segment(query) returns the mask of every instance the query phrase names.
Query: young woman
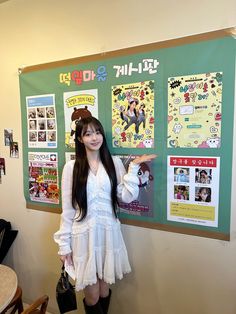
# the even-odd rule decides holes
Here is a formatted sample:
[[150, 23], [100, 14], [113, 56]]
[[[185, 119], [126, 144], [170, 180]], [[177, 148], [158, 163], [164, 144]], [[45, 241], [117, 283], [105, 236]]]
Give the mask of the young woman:
[[129, 100], [129, 104], [126, 112], [123, 116], [123, 118], [126, 122], [127, 123], [124, 128], [124, 130], [126, 130], [133, 124], [137, 125], [137, 117], [136, 106], [139, 102], [138, 99], [134, 98], [130, 98]]
[[111, 293], [108, 285], [115, 282], [115, 278], [122, 279], [124, 274], [131, 271], [126, 249], [122, 236], [116, 212], [116, 205], [119, 200], [128, 203], [138, 198], [139, 190], [138, 186], [139, 182], [137, 175], [140, 163], [152, 160], [157, 155], [143, 155], [134, 159], [130, 164], [127, 174], [121, 160], [117, 157], [112, 157], [108, 149], [103, 128], [100, 122], [93, 116], [79, 121], [76, 127], [76, 160], [65, 164], [62, 177], [62, 203], [63, 211], [61, 217], [60, 230], [54, 234], [54, 239], [58, 243], [60, 259], [65, 264], [74, 266], [76, 281], [76, 291], [84, 289], [84, 305], [86, 313], [107, 314]]
[[199, 191], [198, 192], [198, 197], [195, 198], [195, 201], [204, 202], [211, 202], [211, 189], [209, 188], [204, 187], [200, 187]]

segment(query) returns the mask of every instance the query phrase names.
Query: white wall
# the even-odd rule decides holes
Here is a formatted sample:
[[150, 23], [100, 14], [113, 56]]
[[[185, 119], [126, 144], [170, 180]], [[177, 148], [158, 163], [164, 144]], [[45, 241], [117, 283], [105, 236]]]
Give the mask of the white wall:
[[[93, 1], [71, 0], [11, 0], [0, 4], [0, 99], [1, 103], [0, 122], [0, 156], [5, 158], [7, 175], [3, 177], [0, 187], [0, 217], [12, 222], [13, 227], [20, 231], [4, 263], [14, 267], [18, 274], [19, 282], [22, 287], [25, 301], [29, 302], [46, 292], [50, 297], [49, 311], [58, 313], [55, 301], [55, 286], [59, 273], [60, 264], [57, 255], [57, 248], [52, 239], [52, 234], [58, 229], [59, 215], [26, 209], [23, 193], [22, 153], [19, 159], [9, 158], [9, 148], [4, 146], [3, 137], [3, 128], [12, 128], [14, 132], [14, 141], [18, 141], [20, 150], [22, 146], [20, 111], [20, 100], [17, 69], [22, 66], [26, 66], [108, 51], [206, 32], [236, 26], [236, 0], [221, 1], [209, 0], [187, 1], [165, 0], [151, 0], [147, 1], [129, 0], [114, 1], [108, 0]], [[216, 240], [158, 231], [129, 226], [123, 226], [124, 235], [130, 254], [133, 272], [114, 286], [111, 313], [116, 314], [144, 314], [148, 313], [169, 314], [231, 314], [236, 313], [236, 237], [235, 208], [236, 202], [235, 193], [232, 193], [232, 233], [230, 243]], [[233, 178], [234, 191], [236, 170], [234, 161]], [[82, 314], [81, 293], [79, 293], [80, 312]]]

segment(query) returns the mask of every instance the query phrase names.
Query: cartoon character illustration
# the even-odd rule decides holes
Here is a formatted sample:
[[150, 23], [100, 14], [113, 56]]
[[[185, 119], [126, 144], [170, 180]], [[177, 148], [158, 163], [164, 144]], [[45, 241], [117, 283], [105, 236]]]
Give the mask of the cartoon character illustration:
[[180, 123], [175, 123], [175, 125], [173, 127], [173, 131], [175, 134], [179, 134], [181, 130], [183, 127]]
[[148, 183], [153, 180], [153, 176], [150, 174], [150, 170], [149, 166], [145, 163], [141, 163], [140, 166], [140, 168], [138, 172], [139, 185], [140, 189], [142, 187], [147, 187]]
[[78, 110], [75, 106], [74, 109], [74, 110], [71, 116], [71, 135], [70, 133], [71, 138], [70, 140], [73, 144], [74, 140], [74, 136], [76, 128], [76, 125], [77, 123], [80, 119], [92, 116], [91, 112], [87, 109], [89, 107], [85, 106], [84, 108], [79, 108]]
[[174, 148], [179, 147], [178, 142], [178, 141], [174, 139], [172, 140], [173, 139], [169, 140], [169, 143], [170, 147]]
[[219, 148], [221, 143], [221, 139], [218, 137], [214, 137], [216, 138], [207, 138], [206, 143], [208, 146], [208, 147], [213, 148]]
[[143, 143], [144, 147], [147, 148], [152, 148], [153, 146], [153, 140], [154, 139], [148, 138], [144, 140]]

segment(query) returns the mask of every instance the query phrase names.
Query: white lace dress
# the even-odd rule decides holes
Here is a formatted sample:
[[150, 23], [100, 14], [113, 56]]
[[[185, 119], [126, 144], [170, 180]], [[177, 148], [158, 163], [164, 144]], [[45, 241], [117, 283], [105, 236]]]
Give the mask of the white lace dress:
[[[63, 211], [61, 215], [61, 220], [60, 229], [54, 235], [54, 240], [59, 246], [59, 250], [58, 254], [63, 255], [72, 252], [75, 272], [76, 284], [76, 290], [78, 291], [89, 285], [95, 284], [97, 280], [97, 276], [101, 279], [110, 284], [115, 283], [115, 278], [122, 279], [124, 274], [131, 271], [126, 248], [120, 229], [120, 222], [114, 215], [111, 203], [111, 197], [110, 195], [111, 187], [109, 178], [101, 162], [96, 175], [89, 171], [87, 183], [87, 198], [88, 210], [86, 218], [80, 222], [76, 221], [80, 211], [75, 211], [71, 202], [72, 180], [74, 161], [70, 161], [64, 165], [62, 180], [62, 205]], [[137, 175], [139, 166], [131, 162], [127, 174], [121, 160], [117, 157], [113, 157], [115, 167], [118, 181], [117, 192], [118, 199], [127, 203], [137, 199], [139, 190], [138, 186], [139, 182]]]

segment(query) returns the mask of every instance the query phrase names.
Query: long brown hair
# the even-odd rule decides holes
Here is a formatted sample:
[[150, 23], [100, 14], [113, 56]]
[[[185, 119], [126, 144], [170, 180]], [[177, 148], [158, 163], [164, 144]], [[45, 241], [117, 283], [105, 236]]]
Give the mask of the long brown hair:
[[88, 175], [89, 171], [89, 165], [88, 161], [85, 147], [83, 143], [78, 139], [82, 138], [85, 134], [89, 125], [93, 126], [95, 130], [100, 132], [103, 138], [103, 142], [100, 148], [100, 158], [103, 165], [109, 177], [111, 184], [111, 197], [113, 209], [115, 216], [117, 217], [116, 211], [117, 201], [117, 178], [115, 168], [112, 157], [109, 151], [107, 144], [103, 127], [99, 120], [93, 117], [89, 117], [79, 120], [76, 126], [75, 141], [75, 146], [76, 158], [73, 171], [72, 198], [72, 202], [74, 209], [79, 205], [80, 213], [80, 217], [79, 221], [83, 220], [87, 214], [87, 192], [86, 188]]

